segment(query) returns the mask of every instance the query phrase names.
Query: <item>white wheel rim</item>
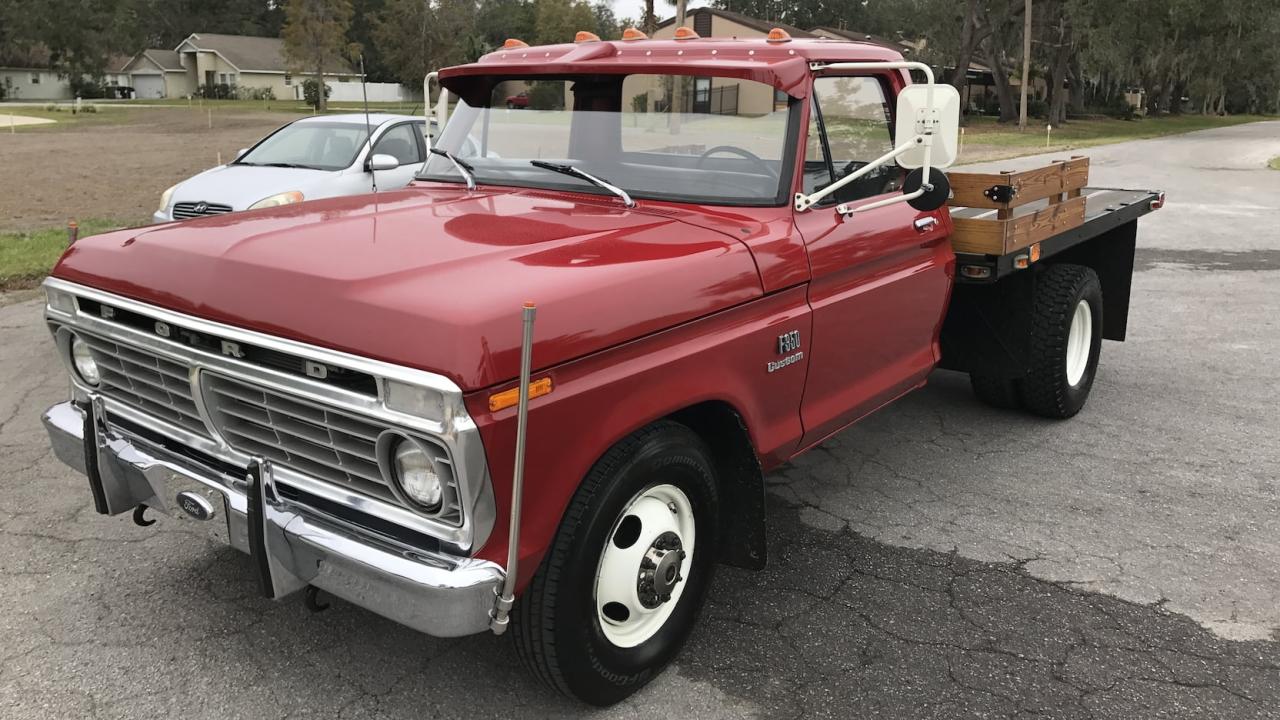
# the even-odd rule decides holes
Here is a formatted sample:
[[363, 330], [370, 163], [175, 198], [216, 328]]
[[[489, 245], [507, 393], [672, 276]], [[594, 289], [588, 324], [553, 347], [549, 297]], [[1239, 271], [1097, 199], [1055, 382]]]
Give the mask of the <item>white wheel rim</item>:
[[695, 525], [692, 505], [683, 491], [672, 485], [664, 484], [649, 488], [636, 495], [622, 511], [606, 539], [596, 574], [594, 603], [600, 626], [606, 638], [618, 647], [630, 648], [645, 642], [660, 630], [680, 600], [693, 560], [695, 545]]
[[1066, 354], [1066, 371], [1068, 384], [1073, 387], [1079, 384], [1085, 373], [1091, 352], [1092, 334], [1092, 315], [1090, 306], [1086, 300], [1081, 300], [1077, 305], [1074, 312], [1069, 331]]

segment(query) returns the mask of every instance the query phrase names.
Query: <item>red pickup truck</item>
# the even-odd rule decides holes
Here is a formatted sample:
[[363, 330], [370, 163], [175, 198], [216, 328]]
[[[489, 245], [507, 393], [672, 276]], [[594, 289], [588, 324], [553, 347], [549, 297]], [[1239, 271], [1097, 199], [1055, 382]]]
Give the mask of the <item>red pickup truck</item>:
[[[701, 39], [682, 29], [680, 40], [599, 40], [532, 48], [518, 42], [437, 77], [458, 100], [417, 181], [403, 189], [109, 233], [80, 240], [65, 253], [46, 284], [48, 324], [73, 383], [72, 397], [43, 416], [57, 457], [87, 476], [97, 512], [151, 524], [150, 510], [198, 525], [252, 557], [257, 581], [270, 599], [325, 591], [434, 636], [505, 631], [510, 613], [518, 653], [547, 685], [590, 703], [612, 704], [639, 689], [677, 653], [694, 623], [718, 562], [758, 568], [765, 562], [765, 473], [916, 387], [939, 365], [970, 373], [983, 400], [1061, 419], [1079, 412], [1091, 389], [1102, 339], [1124, 339], [1138, 217], [1163, 202], [1156, 192], [1087, 190], [1039, 202], [1081, 209], [1081, 221], [1014, 252], [956, 252], [952, 231], [967, 218], [1006, 210], [949, 210], [946, 175], [955, 126], [946, 86], [911, 85], [911, 64], [879, 45], [830, 41]], [[512, 87], [536, 86], [551, 108], [505, 113]], [[982, 192], [999, 207], [1024, 188], [996, 183]]]

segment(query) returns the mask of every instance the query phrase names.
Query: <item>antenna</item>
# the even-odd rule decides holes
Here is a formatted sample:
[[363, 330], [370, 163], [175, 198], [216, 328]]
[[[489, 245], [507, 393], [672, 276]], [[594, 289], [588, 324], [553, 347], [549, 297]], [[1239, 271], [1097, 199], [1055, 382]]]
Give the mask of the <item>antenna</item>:
[[374, 193], [378, 193], [376, 170], [372, 168], [373, 150], [373, 136], [370, 118], [367, 93], [367, 81], [363, 53], [360, 56], [360, 70], [364, 110], [366, 125], [367, 141], [369, 148], [366, 162], [369, 163], [370, 170], [369, 170], [372, 180], [372, 189]]

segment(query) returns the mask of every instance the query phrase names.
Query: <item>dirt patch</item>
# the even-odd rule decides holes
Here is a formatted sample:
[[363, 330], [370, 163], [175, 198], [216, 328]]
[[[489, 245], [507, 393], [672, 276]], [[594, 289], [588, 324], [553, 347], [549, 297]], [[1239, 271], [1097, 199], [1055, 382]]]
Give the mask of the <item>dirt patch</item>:
[[205, 110], [174, 107], [109, 111], [122, 114], [119, 122], [71, 127], [50, 132], [3, 134], [0, 139], [0, 231], [27, 230], [62, 225], [72, 218], [116, 218], [141, 224], [151, 218], [163, 189], [218, 163], [219, 152], [224, 163], [239, 149], [247, 146], [281, 125], [301, 117], [297, 114], [239, 110], [214, 110], [211, 129]]

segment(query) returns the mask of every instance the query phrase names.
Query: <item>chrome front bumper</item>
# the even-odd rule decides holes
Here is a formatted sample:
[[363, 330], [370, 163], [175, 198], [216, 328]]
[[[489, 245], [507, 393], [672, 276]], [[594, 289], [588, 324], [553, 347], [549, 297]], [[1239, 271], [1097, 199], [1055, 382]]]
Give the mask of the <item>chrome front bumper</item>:
[[311, 585], [421, 632], [440, 637], [462, 636], [488, 630], [497, 592], [505, 575], [495, 563], [407, 548], [399, 543], [361, 531], [292, 502], [276, 493], [269, 462], [256, 462], [239, 478], [108, 425], [100, 398], [93, 398], [88, 410], [72, 402], [56, 404], [42, 416], [56, 457], [88, 477], [97, 512], [114, 516], [143, 505], [174, 518], [198, 523], [220, 540], [252, 556], [265, 596], [280, 599]]

